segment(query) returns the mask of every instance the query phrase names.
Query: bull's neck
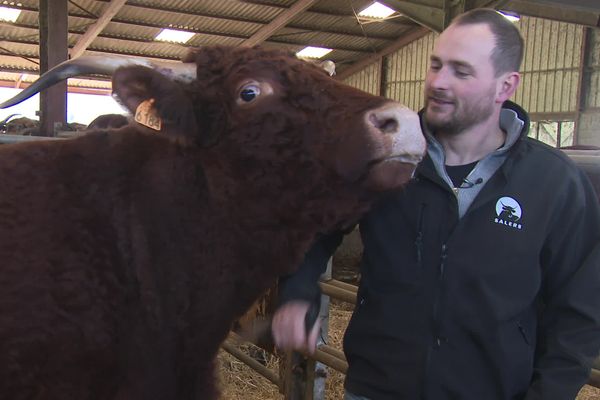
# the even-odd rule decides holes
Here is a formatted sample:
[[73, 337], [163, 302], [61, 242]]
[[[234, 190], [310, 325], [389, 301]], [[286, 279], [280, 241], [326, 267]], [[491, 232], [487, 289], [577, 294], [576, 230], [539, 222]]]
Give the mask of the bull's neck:
[[[299, 262], [317, 236], [344, 227], [341, 223], [355, 222], [367, 208], [368, 200], [361, 201], [356, 199], [356, 191], [344, 186], [337, 178], [316, 174], [317, 169], [304, 168], [288, 165], [292, 172], [278, 173], [271, 171], [263, 174], [251, 168], [237, 168], [229, 162], [230, 158], [203, 157], [203, 162], [210, 202], [221, 207], [229, 226], [246, 236], [249, 252], [264, 252], [267, 257], [270, 253], [283, 262]], [[299, 173], [294, 173], [294, 168], [298, 168]]]

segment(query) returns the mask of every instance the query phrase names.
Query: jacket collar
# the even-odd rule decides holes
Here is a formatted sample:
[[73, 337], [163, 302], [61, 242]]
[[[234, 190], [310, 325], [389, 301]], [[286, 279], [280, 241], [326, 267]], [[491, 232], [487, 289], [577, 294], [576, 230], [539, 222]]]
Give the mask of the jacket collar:
[[[505, 154], [514, 148], [519, 139], [526, 137], [529, 131], [530, 121], [529, 117], [525, 110], [515, 103], [511, 101], [504, 101], [500, 116], [500, 127], [508, 134], [504, 145], [491, 154], [498, 155]], [[431, 169], [435, 171], [436, 167], [443, 166], [445, 161], [445, 156], [443, 148], [428, 128], [424, 120], [424, 108], [419, 111], [421, 127], [427, 141], [427, 152], [426, 156], [419, 166], [416, 172], [423, 173], [425, 169]], [[432, 174], [428, 173], [424, 174], [432, 179], [434, 175], [440, 175], [436, 173]]]

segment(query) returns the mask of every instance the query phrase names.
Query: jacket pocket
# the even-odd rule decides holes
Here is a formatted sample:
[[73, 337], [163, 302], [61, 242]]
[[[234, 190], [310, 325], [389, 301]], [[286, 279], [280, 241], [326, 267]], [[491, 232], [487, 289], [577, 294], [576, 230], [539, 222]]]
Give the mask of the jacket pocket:
[[501, 330], [502, 334], [500, 346], [503, 362], [499, 367], [504, 377], [506, 387], [511, 394], [521, 393], [527, 390], [533, 374], [535, 345], [535, 322], [524, 319], [508, 321]]
[[517, 321], [517, 327], [524, 341], [527, 345], [531, 347], [532, 345], [533, 339], [531, 336], [530, 332], [525, 328], [521, 322], [522, 321]]

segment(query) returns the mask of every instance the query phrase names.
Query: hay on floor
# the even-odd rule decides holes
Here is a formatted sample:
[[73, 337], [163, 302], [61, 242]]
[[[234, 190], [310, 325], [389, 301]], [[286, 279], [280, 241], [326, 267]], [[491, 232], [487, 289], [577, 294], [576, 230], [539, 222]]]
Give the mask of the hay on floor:
[[[234, 357], [222, 350], [221, 350], [218, 357], [219, 372], [222, 391], [222, 400], [280, 400], [284, 397], [279, 393], [278, 388], [268, 380]], [[332, 301], [330, 308], [330, 319], [328, 345], [341, 350], [342, 346], [343, 334], [352, 313], [352, 306], [338, 301]], [[343, 400], [343, 383], [344, 375], [330, 368], [327, 368], [326, 394], [325, 400]], [[241, 349], [250, 354], [276, 372], [278, 368], [278, 358], [253, 345], [242, 345]], [[576, 400], [600, 400], [600, 389], [586, 385], [582, 389]]]

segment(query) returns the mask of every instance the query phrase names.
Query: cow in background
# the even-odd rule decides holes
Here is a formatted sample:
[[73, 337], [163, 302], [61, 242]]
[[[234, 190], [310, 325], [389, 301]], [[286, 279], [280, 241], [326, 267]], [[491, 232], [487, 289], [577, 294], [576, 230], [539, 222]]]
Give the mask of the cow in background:
[[[214, 358], [231, 325], [278, 276], [292, 272], [317, 236], [354, 223], [382, 193], [400, 188], [410, 178], [426, 147], [416, 114], [396, 103], [358, 91], [334, 80], [317, 67], [279, 51], [244, 48], [207, 47], [191, 53], [185, 63], [151, 68], [137, 65], [120, 67], [113, 75], [113, 89], [119, 100], [134, 114], [136, 122], [116, 130], [99, 130], [71, 140], [31, 142], [0, 146], [0, 398], [15, 400], [214, 400], [217, 396], [214, 374]], [[0, 107], [7, 107], [58, 80], [60, 66]], [[89, 59], [79, 58], [64, 65], [84, 65], [84, 73], [92, 73]], [[102, 64], [98, 70], [106, 74], [115, 68]], [[96, 62], [106, 63], [104, 55]]]
[[128, 124], [129, 122], [128, 118], [124, 115], [118, 114], [105, 114], [97, 117], [87, 126], [86, 130], [110, 129], [119, 128]]
[[66, 123], [65, 127], [64, 127], [66, 131], [71, 131], [75, 132], [82, 131], [87, 129], [87, 125], [85, 124], [80, 123], [76, 122], [68, 122], [70, 123]]
[[[32, 119], [25, 117], [13, 118], [21, 114], [11, 114], [1, 121], [0, 122], [0, 133], [11, 135], [30, 136], [39, 136], [40, 131], [39, 127], [40, 125], [38, 120]], [[64, 125], [62, 132], [75, 132], [85, 130], [87, 125], [75, 122], [71, 122]]]
[[35, 136], [39, 135], [39, 121], [25, 117], [21, 117], [12, 119], [6, 122], [4, 132], [6, 134], [12, 135]]
[[0, 133], [5, 133], [6, 131], [6, 127], [9, 121], [13, 118], [20, 115], [21, 114], [15, 113], [7, 116], [2, 120], [0, 122]]

